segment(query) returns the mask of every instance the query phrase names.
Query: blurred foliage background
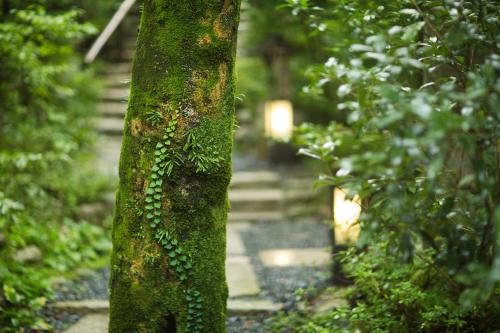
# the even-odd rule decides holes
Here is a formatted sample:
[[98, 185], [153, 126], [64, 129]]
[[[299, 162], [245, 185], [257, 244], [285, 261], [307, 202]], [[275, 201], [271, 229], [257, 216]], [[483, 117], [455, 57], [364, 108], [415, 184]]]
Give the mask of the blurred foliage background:
[[79, 218], [77, 209], [80, 204], [98, 199], [102, 191], [111, 187], [107, 180], [96, 175], [92, 166], [93, 161], [92, 148], [96, 138], [91, 122], [100, 93], [100, 84], [92, 70], [83, 68], [78, 50], [87, 39], [96, 34], [97, 29], [111, 14], [112, 2], [90, 1], [1, 1], [0, 42], [0, 273], [0, 332], [20, 332], [23, 328], [44, 329], [49, 327], [38, 314], [52, 294], [50, 278], [66, 274], [70, 270], [105, 258], [110, 248], [110, 238], [105, 226], [89, 224]]

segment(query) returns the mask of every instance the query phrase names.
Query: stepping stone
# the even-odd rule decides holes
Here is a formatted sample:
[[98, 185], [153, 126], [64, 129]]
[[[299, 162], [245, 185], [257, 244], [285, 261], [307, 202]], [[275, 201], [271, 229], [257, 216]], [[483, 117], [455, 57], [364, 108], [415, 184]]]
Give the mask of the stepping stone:
[[233, 211], [228, 214], [228, 221], [232, 223], [233, 222], [250, 222], [265, 221], [280, 220], [284, 219], [284, 214], [280, 211], [252, 211], [244, 212], [246, 211], [241, 212], [241, 211], [235, 212], [237, 211]]
[[56, 302], [50, 305], [51, 309], [58, 311], [65, 311], [73, 313], [84, 314], [88, 314], [107, 313], [109, 310], [109, 301], [105, 300], [89, 299], [90, 300], [70, 301], [64, 301]]
[[229, 290], [229, 297], [250, 296], [260, 294], [260, 289], [258, 285], [257, 278], [249, 257], [243, 256], [229, 256], [226, 260], [226, 273]]
[[283, 308], [283, 303], [274, 303], [269, 300], [260, 299], [252, 300], [238, 300], [230, 299], [228, 301], [227, 308], [228, 314], [233, 315], [248, 315], [262, 313], [277, 312]]
[[321, 266], [328, 265], [331, 260], [331, 251], [327, 248], [306, 248], [302, 249], [288, 249], [266, 250], [259, 252], [259, 257], [265, 267], [285, 267], [308, 266]]
[[240, 235], [240, 231], [235, 227], [231, 224], [229, 224], [227, 228], [227, 251], [228, 255], [244, 255], [246, 251], [245, 248], [243, 241]]
[[19, 250], [13, 254], [12, 258], [16, 261], [22, 263], [34, 263], [38, 262], [42, 260], [42, 253], [40, 249], [36, 246], [32, 245], [30, 245]]
[[65, 333], [108, 333], [108, 328], [109, 314], [89, 314], [84, 317], [78, 321], [75, 325], [71, 326]]

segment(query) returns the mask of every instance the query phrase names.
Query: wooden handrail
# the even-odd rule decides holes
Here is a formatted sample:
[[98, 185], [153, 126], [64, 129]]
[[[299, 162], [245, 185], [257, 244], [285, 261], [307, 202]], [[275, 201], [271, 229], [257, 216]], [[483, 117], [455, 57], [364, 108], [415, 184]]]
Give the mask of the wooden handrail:
[[114, 31], [122, 21], [130, 9], [134, 4], [136, 0], [124, 0], [109, 22], [105, 28], [101, 33], [85, 56], [84, 61], [87, 65], [88, 64], [92, 63], [95, 59]]

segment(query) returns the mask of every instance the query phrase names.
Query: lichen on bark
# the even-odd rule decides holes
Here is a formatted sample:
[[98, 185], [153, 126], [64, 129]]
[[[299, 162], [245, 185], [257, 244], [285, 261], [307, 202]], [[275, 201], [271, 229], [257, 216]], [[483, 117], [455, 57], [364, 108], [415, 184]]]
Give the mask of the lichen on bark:
[[[239, 0], [145, 0], [133, 68], [130, 99], [126, 117], [120, 162], [120, 182], [117, 194], [113, 227], [113, 248], [110, 287], [110, 333], [133, 332], [157, 333], [174, 332], [225, 332], [225, 319], [227, 292], [224, 269], [225, 259], [225, 228], [228, 208], [227, 189], [231, 174], [231, 153], [234, 116], [234, 67], [236, 36], [239, 14]], [[174, 118], [176, 123], [172, 135], [166, 134], [171, 126]], [[206, 168], [198, 165], [215, 155]], [[202, 309], [194, 316], [190, 308]], [[171, 169], [166, 168], [169, 160], [173, 165]], [[190, 272], [184, 276], [183, 269]]]

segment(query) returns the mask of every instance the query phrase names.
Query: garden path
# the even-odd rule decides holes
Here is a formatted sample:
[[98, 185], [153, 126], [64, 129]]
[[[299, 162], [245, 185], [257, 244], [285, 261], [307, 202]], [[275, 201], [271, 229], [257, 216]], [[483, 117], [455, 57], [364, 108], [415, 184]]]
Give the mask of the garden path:
[[[250, 159], [236, 155], [234, 159], [234, 172], [229, 194], [232, 208], [227, 229], [227, 249], [226, 272], [229, 290], [228, 313], [228, 332], [263, 332], [262, 320], [271, 313], [290, 306], [294, 298], [293, 293], [296, 288], [309, 286], [324, 282], [328, 271], [326, 264], [329, 258], [327, 228], [313, 220], [302, 221], [292, 227], [287, 218], [305, 209], [317, 209], [312, 203], [315, 197], [311, 189], [312, 179], [289, 175], [289, 170], [272, 170]], [[99, 117], [94, 121], [102, 137], [98, 148], [99, 158], [97, 168], [99, 172], [117, 180], [117, 174], [123, 124], [129, 92], [130, 60], [107, 65], [103, 78], [106, 86], [99, 109]], [[102, 290], [89, 296], [63, 297], [51, 306], [52, 312], [73, 315], [78, 321], [68, 329], [68, 333], [107, 333], [108, 310], [107, 290]], [[99, 280], [99, 285], [106, 286], [108, 272], [92, 277]], [[112, 212], [113, 194], [108, 193], [108, 212]], [[68, 285], [65, 289], [75, 289]]]

